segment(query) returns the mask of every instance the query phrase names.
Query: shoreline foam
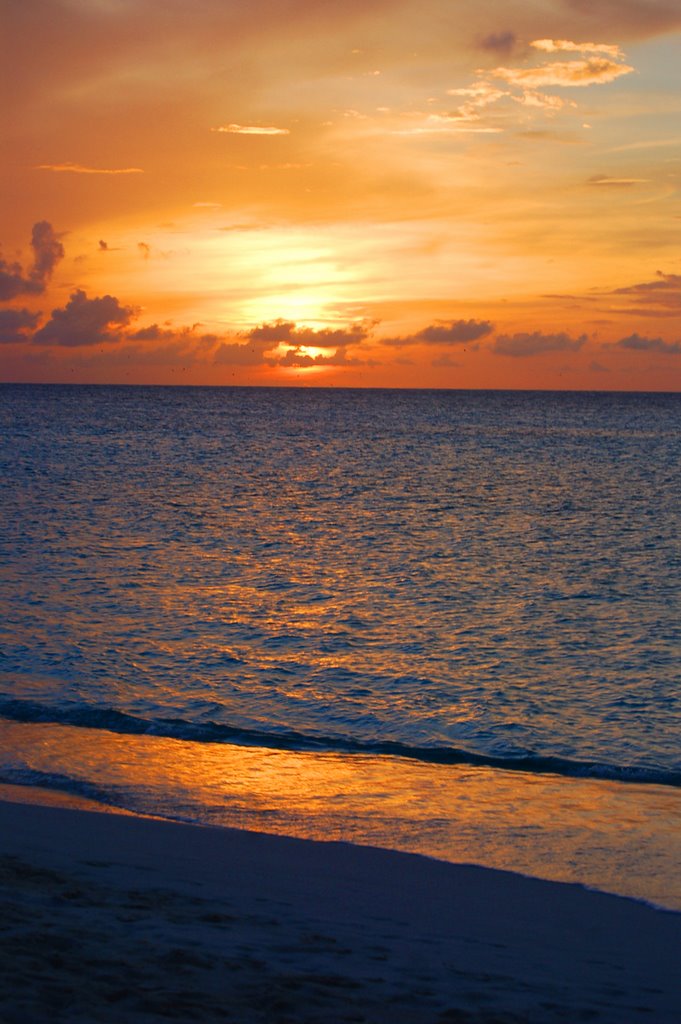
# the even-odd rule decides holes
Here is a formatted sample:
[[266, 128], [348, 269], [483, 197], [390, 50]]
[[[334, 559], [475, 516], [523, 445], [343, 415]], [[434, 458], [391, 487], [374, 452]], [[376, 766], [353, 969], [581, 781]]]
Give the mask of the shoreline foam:
[[4, 1023], [192, 1020], [302, 1024], [351, 1020], [373, 1024], [482, 1024], [486, 1022], [540, 1024], [588, 1019], [610, 1024], [634, 1024], [638, 1020], [669, 1024], [679, 1020], [678, 950], [681, 946], [681, 915], [575, 886], [542, 881], [487, 868], [450, 864], [418, 856], [335, 842], [326, 843], [90, 811], [4, 802], [0, 803], [0, 859], [3, 906], [0, 1018]]

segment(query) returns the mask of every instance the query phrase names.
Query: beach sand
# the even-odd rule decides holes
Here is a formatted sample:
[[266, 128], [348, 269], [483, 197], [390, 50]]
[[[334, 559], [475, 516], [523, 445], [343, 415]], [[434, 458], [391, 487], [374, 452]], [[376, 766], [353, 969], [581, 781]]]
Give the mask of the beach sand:
[[187, 1021], [298, 1024], [349, 1022], [396, 1024], [505, 1024], [595, 1021], [616, 1024], [678, 1024], [681, 1019], [681, 916], [617, 897], [474, 866], [454, 865], [418, 856], [338, 843], [324, 843], [61, 807], [0, 801], [0, 1021], [4, 1024]]

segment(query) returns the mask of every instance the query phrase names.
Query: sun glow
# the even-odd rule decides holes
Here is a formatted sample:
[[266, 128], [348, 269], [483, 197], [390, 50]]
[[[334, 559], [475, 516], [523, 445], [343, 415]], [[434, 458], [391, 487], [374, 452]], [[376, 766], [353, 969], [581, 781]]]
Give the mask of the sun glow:
[[315, 359], [319, 357], [325, 357], [330, 354], [330, 350], [311, 346], [304, 345], [299, 347], [296, 351], [299, 356]]

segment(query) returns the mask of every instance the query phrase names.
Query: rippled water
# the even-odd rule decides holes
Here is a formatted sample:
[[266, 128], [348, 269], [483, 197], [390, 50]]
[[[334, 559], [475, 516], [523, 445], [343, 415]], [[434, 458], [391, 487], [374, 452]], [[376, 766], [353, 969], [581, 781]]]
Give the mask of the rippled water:
[[[190, 741], [410, 758], [416, 761], [498, 766], [505, 769], [681, 785], [681, 688], [679, 684], [680, 395], [38, 386], [0, 387], [3, 617], [0, 626], [0, 716], [16, 721], [181, 738]], [[9, 756], [0, 780], [18, 769]]]

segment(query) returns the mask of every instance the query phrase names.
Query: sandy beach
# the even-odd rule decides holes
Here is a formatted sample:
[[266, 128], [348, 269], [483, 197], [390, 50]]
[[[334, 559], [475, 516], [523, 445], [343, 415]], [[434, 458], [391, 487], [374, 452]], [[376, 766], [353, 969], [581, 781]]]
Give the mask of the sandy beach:
[[681, 1020], [681, 988], [678, 975], [681, 915], [574, 886], [536, 880], [508, 873], [341, 843], [324, 843], [67, 808], [0, 802], [1, 971], [0, 1020], [4, 1024], [55, 1022], [235, 1021], [288, 1024], [351, 1021], [373, 1024], [496, 1024], [593, 1021], [629, 1024], [640, 1021], [668, 1024]]

